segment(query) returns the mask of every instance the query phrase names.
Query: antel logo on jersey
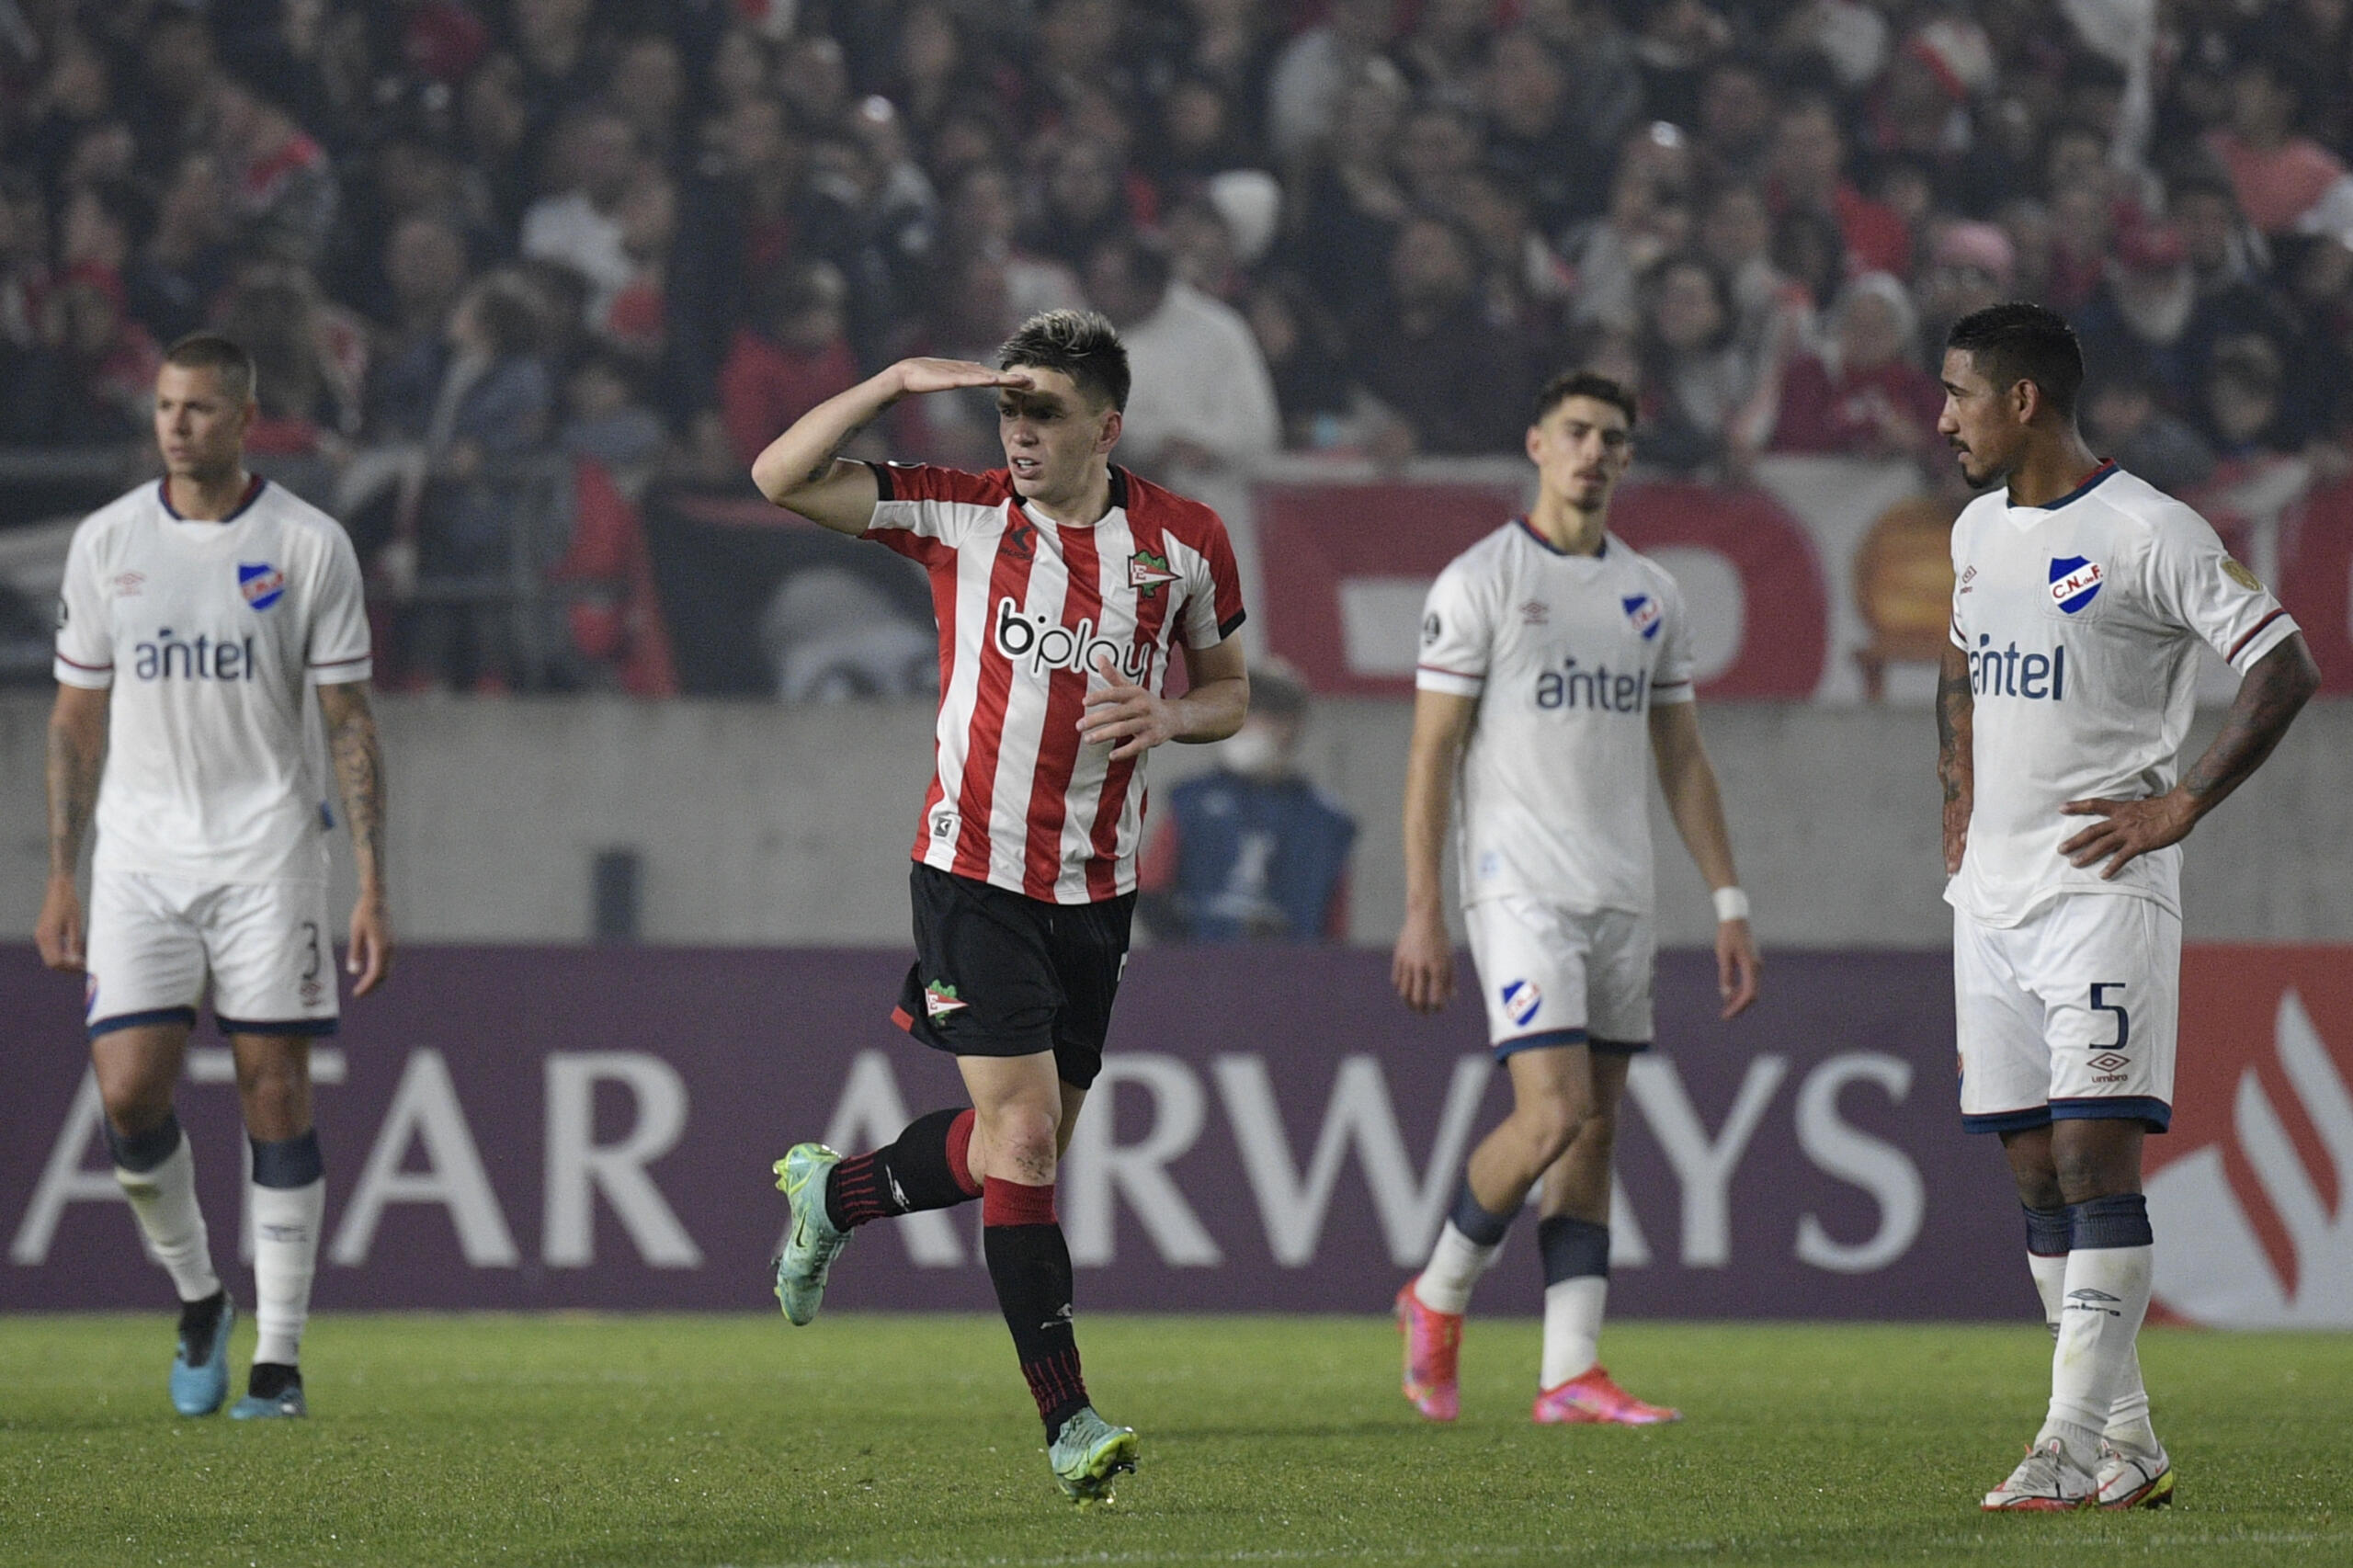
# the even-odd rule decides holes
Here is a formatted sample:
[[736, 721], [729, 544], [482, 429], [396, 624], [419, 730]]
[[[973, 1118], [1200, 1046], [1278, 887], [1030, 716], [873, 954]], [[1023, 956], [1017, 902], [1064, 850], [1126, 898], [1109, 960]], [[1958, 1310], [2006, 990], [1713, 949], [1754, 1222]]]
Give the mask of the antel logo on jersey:
[[192, 639], [176, 637], [170, 628], [160, 629], [155, 639], [134, 645], [132, 668], [136, 677], [143, 680], [170, 679], [253, 680], [256, 658], [253, 637], [233, 640], [199, 635]]
[[2065, 651], [2063, 645], [2054, 646], [2049, 654], [2030, 652], [2021, 653], [2014, 640], [2000, 650], [1992, 649], [1990, 634], [1980, 634], [1977, 648], [1967, 654], [1973, 694], [1983, 697], [2012, 697], [2036, 700], [2063, 701], [2065, 680]]
[[1633, 630], [1646, 641], [1654, 640], [1661, 625], [1663, 612], [1655, 600], [1648, 595], [1636, 595], [1622, 598], [1623, 608]]
[[1630, 674], [1610, 672], [1605, 664], [1587, 669], [1581, 668], [1574, 655], [1563, 655], [1558, 667], [1540, 670], [1536, 681], [1535, 706], [1543, 710], [1590, 708], [1603, 711], [1632, 714], [1646, 711], [1650, 678], [1647, 669]]
[[1533, 1019], [1540, 1008], [1542, 1000], [1540, 989], [1534, 982], [1522, 979], [1508, 983], [1501, 989], [1500, 997], [1506, 1015], [1515, 1026], [1524, 1027]]
[[267, 609], [282, 597], [285, 587], [285, 577], [282, 572], [268, 563], [240, 563], [236, 567], [241, 592], [250, 606], [257, 611]]
[[2073, 616], [2087, 606], [2099, 593], [2106, 578], [2101, 564], [2082, 557], [2053, 558], [2049, 564], [2050, 594], [2052, 600], [2063, 613]]
[[1056, 671], [1089, 671], [1107, 657], [1131, 681], [1145, 685], [1154, 664], [1154, 651], [1150, 645], [1124, 644], [1094, 634], [1095, 623], [1090, 619], [1065, 628], [1044, 615], [1024, 616], [1017, 604], [1010, 596], [1001, 598], [994, 630], [995, 650], [1016, 665], [1027, 663], [1033, 675], [1045, 676]]

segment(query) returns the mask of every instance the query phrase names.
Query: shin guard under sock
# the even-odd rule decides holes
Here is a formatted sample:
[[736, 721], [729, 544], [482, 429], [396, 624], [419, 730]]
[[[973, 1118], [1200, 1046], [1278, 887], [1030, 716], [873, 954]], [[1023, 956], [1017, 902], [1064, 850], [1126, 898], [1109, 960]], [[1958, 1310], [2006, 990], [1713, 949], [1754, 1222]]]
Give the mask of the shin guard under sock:
[[825, 1191], [826, 1212], [836, 1228], [847, 1231], [881, 1218], [953, 1207], [981, 1195], [981, 1187], [971, 1176], [967, 1158], [975, 1112], [967, 1108], [932, 1111], [912, 1122], [892, 1144], [867, 1153], [846, 1158], [834, 1167]]
[[159, 1125], [134, 1134], [121, 1134], [107, 1120], [104, 1129], [119, 1183], [131, 1209], [150, 1254], [169, 1274], [182, 1303], [202, 1301], [220, 1293], [222, 1288], [210, 1258], [208, 1231], [196, 1197], [192, 1156], [176, 1115], [168, 1113]]
[[1055, 1216], [1053, 1186], [1031, 1187], [991, 1177], [983, 1181], [983, 1244], [990, 1277], [1050, 1443], [1068, 1418], [1088, 1404], [1073, 1324], [1073, 1271], [1066, 1242]]

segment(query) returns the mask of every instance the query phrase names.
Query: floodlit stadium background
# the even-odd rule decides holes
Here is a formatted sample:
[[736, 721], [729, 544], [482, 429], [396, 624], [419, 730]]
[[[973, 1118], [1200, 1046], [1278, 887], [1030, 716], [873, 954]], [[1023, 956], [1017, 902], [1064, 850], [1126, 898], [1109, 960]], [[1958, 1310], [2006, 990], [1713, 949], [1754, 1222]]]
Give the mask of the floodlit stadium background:
[[[568, 0], [105, 7], [0, 5], [0, 934], [8, 1094], [0, 1108], [0, 1306], [121, 1305], [148, 1284], [95, 1148], [72, 981], [40, 971], [27, 942], [40, 892], [49, 607], [78, 516], [153, 471], [142, 421], [159, 344], [210, 323], [246, 340], [264, 367], [255, 466], [344, 518], [371, 572], [403, 971], [318, 1061], [333, 1192], [323, 1305], [756, 1305], [780, 1215], [764, 1164], [797, 1136], [866, 1142], [953, 1091], [947, 1069], [885, 1023], [906, 936], [903, 869], [926, 766], [931, 633], [910, 567], [769, 513], [743, 477], [750, 454], [803, 408], [904, 352], [983, 356], [1030, 309], [1089, 301], [1127, 331], [1140, 381], [1120, 460], [1219, 506], [1248, 574], [1251, 651], [1288, 658], [1318, 694], [1302, 766], [1360, 824], [1343, 945], [1141, 951], [1113, 1040], [1121, 1051], [1063, 1180], [1086, 1304], [1376, 1311], [1435, 1231], [1468, 1132], [1497, 1109], [1472, 1005], [1419, 1023], [1386, 994], [1414, 623], [1427, 578], [1523, 499], [1526, 399], [1552, 369], [1589, 363], [1641, 385], [1643, 456], [1617, 522], [1678, 574], [1698, 618], [1705, 722], [1771, 968], [1754, 1019], [1717, 1026], [1704, 964], [1666, 963], [1660, 1052], [1637, 1073], [1624, 1149], [1617, 1300], [1635, 1315], [2008, 1316], [2033, 1310], [1996, 1159], [1958, 1132], [1927, 696], [1949, 591], [1944, 531], [1963, 496], [1933, 434], [1935, 348], [1957, 314], [2012, 296], [2065, 310], [2085, 336], [2095, 447], [2194, 500], [2299, 617], [2328, 684], [2277, 756], [2188, 846], [2188, 997], [2177, 1131], [2151, 1145], [2164, 1310], [2198, 1322], [2353, 1325], [2353, 195], [2348, 16], [2337, 6], [1812, 5], [1423, 1], [683, 6]], [[860, 1251], [843, 1304], [986, 1306], [972, 1236], [931, 1215]], [[908, 403], [868, 437], [876, 456], [994, 461], [986, 402]], [[1661, 929], [1672, 946], [1705, 942], [1711, 914], [1662, 821]], [[218, 1051], [199, 1051], [182, 1114], [224, 1148], [234, 1104]], [[1533, 1271], [1506, 1268], [1482, 1307], [1532, 1308]], [[1217, 764], [1215, 748], [1165, 749], [1156, 783]], [[212, 1161], [207, 1200], [229, 1213], [236, 1168]]]

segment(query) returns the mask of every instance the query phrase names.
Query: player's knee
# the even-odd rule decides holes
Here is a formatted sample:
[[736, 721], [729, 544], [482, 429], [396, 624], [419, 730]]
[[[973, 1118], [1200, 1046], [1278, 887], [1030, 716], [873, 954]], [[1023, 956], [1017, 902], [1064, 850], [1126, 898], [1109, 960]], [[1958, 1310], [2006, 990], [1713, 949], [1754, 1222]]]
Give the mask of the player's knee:
[[1576, 1140], [1586, 1119], [1586, 1108], [1567, 1099], [1549, 1100], [1525, 1108], [1524, 1118], [1528, 1134], [1540, 1165], [1549, 1165], [1565, 1153]]
[[99, 1063], [95, 1070], [101, 1104], [109, 1126], [120, 1136], [135, 1136], [161, 1125], [173, 1111], [172, 1080], [137, 1071], [128, 1066]]
[[1017, 1106], [1000, 1108], [983, 1125], [991, 1155], [991, 1173], [1039, 1186], [1052, 1179], [1058, 1164], [1060, 1116], [1040, 1107]]

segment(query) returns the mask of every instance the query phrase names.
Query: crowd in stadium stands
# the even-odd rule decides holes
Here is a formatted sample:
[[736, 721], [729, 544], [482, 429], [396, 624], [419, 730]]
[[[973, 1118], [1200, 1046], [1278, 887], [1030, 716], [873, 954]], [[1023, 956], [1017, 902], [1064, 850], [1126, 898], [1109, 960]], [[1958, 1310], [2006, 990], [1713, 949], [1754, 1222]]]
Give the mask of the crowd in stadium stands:
[[[1122, 327], [1138, 371], [1122, 458], [1151, 472], [1245, 463], [1281, 448], [1404, 457], [1517, 450], [1531, 387], [1574, 361], [1639, 384], [1646, 462], [1732, 483], [1771, 450], [1934, 457], [1940, 335], [1959, 314], [2000, 298], [2032, 297], [2071, 313], [2087, 346], [2096, 443], [2166, 486], [2266, 451], [2337, 457], [2353, 412], [2353, 181], [2345, 165], [2353, 7], [2347, 0], [0, 0], [0, 447], [136, 442], [160, 344], [206, 324], [243, 337], [263, 364], [259, 450], [295, 488], [335, 492], [388, 594], [424, 572], [463, 574], [501, 556], [512, 460], [549, 452], [595, 459], [630, 494], [648, 482], [726, 488], [767, 438], [822, 397], [907, 352], [983, 357], [1029, 312], [1090, 303]], [[881, 437], [895, 455], [984, 465], [995, 452], [992, 408], [982, 397], [903, 405]], [[461, 606], [417, 634], [419, 669], [469, 639]]]

